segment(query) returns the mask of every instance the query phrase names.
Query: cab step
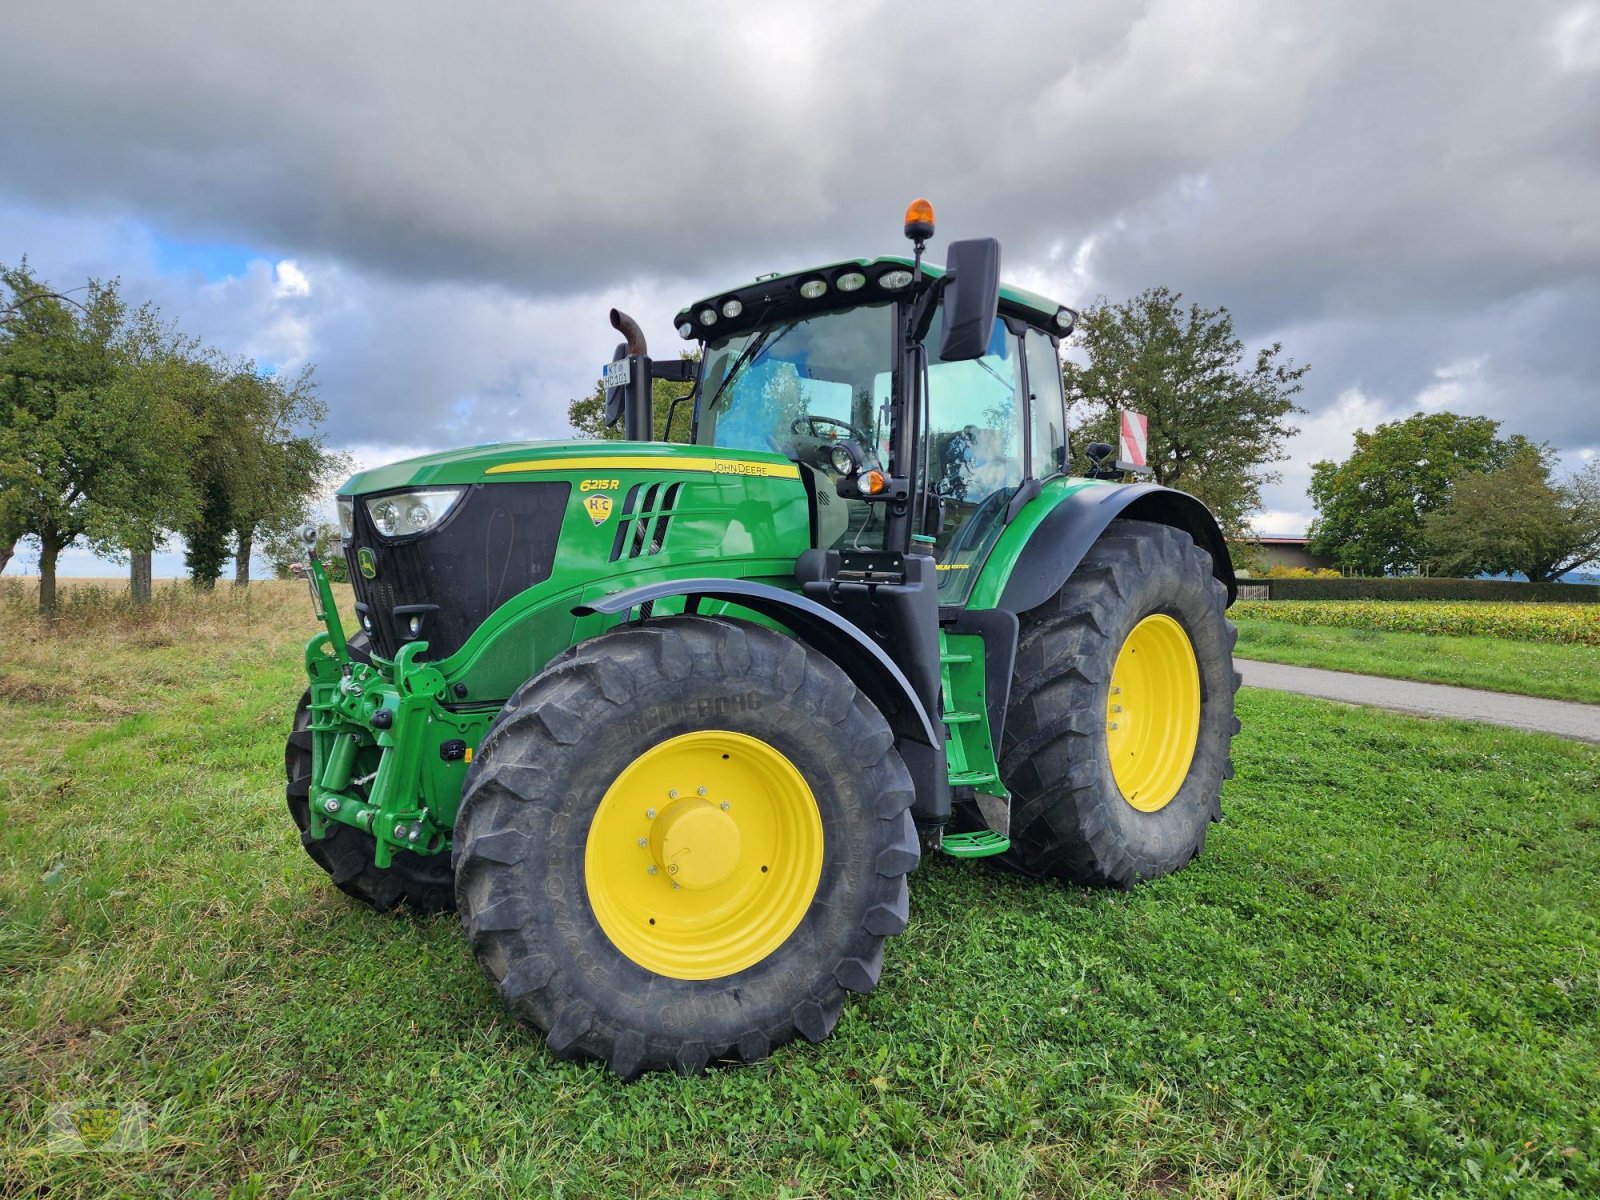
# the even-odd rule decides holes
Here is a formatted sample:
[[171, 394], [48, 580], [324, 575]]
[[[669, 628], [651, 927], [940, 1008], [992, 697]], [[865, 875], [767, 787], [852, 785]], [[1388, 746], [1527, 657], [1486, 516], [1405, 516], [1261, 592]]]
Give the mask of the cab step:
[[947, 725], [952, 725], [973, 723], [982, 719], [981, 714], [975, 712], [957, 711], [943, 713], [942, 721]]
[[945, 854], [959, 858], [977, 858], [991, 856], [1006, 852], [1010, 847], [1009, 839], [989, 830], [948, 834], [943, 835], [941, 849]]
[[953, 772], [948, 776], [951, 787], [971, 787], [981, 789], [988, 785], [997, 785], [999, 781], [997, 776], [991, 772], [980, 770], [963, 771]]

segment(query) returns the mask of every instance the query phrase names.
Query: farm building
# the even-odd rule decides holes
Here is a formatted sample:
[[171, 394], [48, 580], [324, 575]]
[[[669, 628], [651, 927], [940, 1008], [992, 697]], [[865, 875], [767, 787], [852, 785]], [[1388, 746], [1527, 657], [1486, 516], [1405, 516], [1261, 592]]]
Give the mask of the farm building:
[[1324, 555], [1313, 554], [1307, 548], [1307, 536], [1283, 536], [1261, 535], [1254, 539], [1260, 550], [1260, 570], [1264, 572], [1274, 567], [1319, 569], [1333, 567], [1332, 559]]

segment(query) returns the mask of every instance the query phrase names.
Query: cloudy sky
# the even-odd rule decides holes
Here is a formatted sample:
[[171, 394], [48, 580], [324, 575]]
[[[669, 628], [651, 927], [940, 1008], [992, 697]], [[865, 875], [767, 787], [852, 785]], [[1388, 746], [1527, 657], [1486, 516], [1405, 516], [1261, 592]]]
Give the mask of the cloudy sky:
[[[289, 370], [316, 363], [333, 443], [371, 464], [425, 448], [566, 433], [566, 401], [588, 388], [615, 341], [604, 314], [613, 303], [637, 315], [658, 345], [675, 346], [671, 314], [697, 296], [765, 271], [901, 249], [899, 215], [913, 195], [935, 201], [941, 238], [996, 234], [1004, 243], [1006, 276], [1078, 306], [1161, 283], [1234, 311], [1242, 335], [1311, 363], [1301, 432], [1257, 526], [1266, 533], [1303, 531], [1309, 462], [1347, 453], [1353, 429], [1423, 409], [1481, 413], [1558, 447], [1572, 467], [1600, 451], [1600, 4], [1271, 0], [922, 4], [278, 3], [262, 5], [11, 0], [0, 45], [0, 262], [28, 260], [57, 287], [110, 275], [216, 346]], [[63, 570], [104, 573], [83, 553]]]

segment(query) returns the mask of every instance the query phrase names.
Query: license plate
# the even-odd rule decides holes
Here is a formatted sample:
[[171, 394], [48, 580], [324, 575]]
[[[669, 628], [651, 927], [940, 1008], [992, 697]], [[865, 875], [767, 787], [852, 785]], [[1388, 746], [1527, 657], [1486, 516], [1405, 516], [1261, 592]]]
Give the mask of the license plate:
[[607, 389], [624, 386], [631, 381], [631, 371], [629, 359], [623, 358], [604, 365], [602, 372], [602, 384]]

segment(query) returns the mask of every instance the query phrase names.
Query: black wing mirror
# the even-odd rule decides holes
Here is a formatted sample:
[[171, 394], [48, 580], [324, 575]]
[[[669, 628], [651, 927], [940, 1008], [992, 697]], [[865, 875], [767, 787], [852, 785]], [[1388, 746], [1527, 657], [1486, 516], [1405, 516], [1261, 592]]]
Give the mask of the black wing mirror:
[[992, 338], [999, 300], [1000, 244], [993, 237], [952, 242], [947, 249], [946, 271], [949, 282], [944, 291], [944, 331], [938, 358], [945, 362], [973, 360], [985, 355]]

